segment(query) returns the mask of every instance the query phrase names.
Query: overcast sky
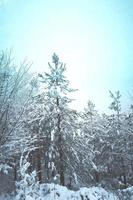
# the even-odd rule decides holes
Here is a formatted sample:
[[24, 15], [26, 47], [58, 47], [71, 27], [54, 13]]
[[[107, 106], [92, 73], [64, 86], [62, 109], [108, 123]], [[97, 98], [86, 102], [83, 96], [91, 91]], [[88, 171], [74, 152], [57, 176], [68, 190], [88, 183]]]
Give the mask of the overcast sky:
[[129, 107], [130, 101], [131, 101], [129, 93], [132, 93], [133, 79], [133, 0], [6, 0], [2, 0], [0, 6], [0, 49], [8, 49], [13, 48], [13, 53], [17, 60], [21, 61], [25, 58], [33, 62], [32, 71], [43, 71], [47, 70], [47, 64], [51, 59], [52, 52], [56, 52], [59, 56], [61, 61], [65, 62], [67, 65], [67, 74], [72, 86], [79, 89], [79, 90], [75, 96], [77, 99], [74, 104], [75, 108], [81, 109], [86, 103], [88, 99], [92, 100], [100, 111], [106, 110], [110, 102], [108, 90], [117, 91], [115, 90], [120, 90], [122, 94], [122, 101], [124, 108]]

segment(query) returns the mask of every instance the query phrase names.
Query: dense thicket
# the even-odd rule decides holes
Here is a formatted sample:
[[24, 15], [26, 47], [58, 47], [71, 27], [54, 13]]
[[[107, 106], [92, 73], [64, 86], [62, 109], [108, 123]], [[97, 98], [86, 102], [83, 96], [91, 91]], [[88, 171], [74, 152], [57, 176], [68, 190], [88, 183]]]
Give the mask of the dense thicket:
[[71, 108], [71, 92], [76, 92], [76, 90], [71, 89], [70, 84], [65, 75], [66, 66], [61, 62], [55, 53], [52, 57], [52, 64], [48, 63], [49, 69], [48, 73], [39, 74], [34, 79], [28, 72], [28, 64], [24, 61], [19, 68], [15, 66], [11, 60], [10, 55], [2, 52], [0, 55], [0, 163], [0, 169], [4, 171], [10, 167], [14, 168], [14, 176], [15, 182], [19, 177], [19, 163], [20, 157], [26, 155], [30, 164], [28, 167], [29, 172], [36, 170], [39, 182], [54, 182], [72, 188], [85, 185], [100, 184], [119, 188], [128, 186], [133, 184], [133, 180], [132, 176], [133, 170], [133, 117], [132, 106], [129, 113], [123, 113], [121, 107], [121, 96], [119, 90], [115, 93], [110, 92], [110, 107], [112, 114], [99, 114], [93, 102], [89, 101], [83, 112], [79, 112]]

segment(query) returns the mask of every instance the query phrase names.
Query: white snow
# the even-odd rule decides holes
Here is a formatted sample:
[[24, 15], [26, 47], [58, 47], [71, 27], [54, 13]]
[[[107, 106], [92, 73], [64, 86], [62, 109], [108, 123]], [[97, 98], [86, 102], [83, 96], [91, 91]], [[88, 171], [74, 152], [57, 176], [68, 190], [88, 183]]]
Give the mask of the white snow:
[[[88, 188], [84, 187], [79, 189], [78, 191], [74, 191], [70, 190], [65, 187], [53, 183], [51, 184], [41, 184], [38, 192], [39, 196], [37, 197], [33, 197], [29, 195], [27, 195], [25, 200], [118, 200], [118, 197], [114, 194], [111, 192], [107, 191], [103, 188], [99, 187], [92, 187]], [[0, 200], [16, 200], [16, 198], [11, 198], [2, 196], [1, 195]]]
[[[100, 187], [83, 188], [79, 188], [81, 189], [77, 191], [73, 191], [69, 190], [65, 187], [53, 184], [47, 184], [47, 192], [45, 194], [45, 200], [54, 200], [52, 199], [61, 200], [118, 200], [118, 199], [114, 193], [108, 192], [104, 189]], [[42, 185], [40, 189], [45, 188], [45, 185]]]

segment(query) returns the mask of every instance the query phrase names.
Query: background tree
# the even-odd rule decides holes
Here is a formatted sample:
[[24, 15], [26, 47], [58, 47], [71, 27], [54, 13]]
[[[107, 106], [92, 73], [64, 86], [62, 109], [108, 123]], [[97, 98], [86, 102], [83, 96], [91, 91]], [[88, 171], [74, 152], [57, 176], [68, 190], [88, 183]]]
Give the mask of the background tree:
[[31, 79], [31, 74], [30, 76], [28, 72], [30, 65], [30, 64], [25, 61], [21, 63], [20, 67], [16, 66], [13, 62], [11, 55], [11, 53], [1, 51], [0, 54], [0, 162], [8, 164], [14, 166], [16, 158], [14, 157], [16, 157], [14, 153], [16, 142], [18, 142], [18, 140], [16, 140], [18, 129], [20, 126], [20, 122], [22, 118], [26, 104], [31, 93], [31, 89], [29, 87], [29, 83]]

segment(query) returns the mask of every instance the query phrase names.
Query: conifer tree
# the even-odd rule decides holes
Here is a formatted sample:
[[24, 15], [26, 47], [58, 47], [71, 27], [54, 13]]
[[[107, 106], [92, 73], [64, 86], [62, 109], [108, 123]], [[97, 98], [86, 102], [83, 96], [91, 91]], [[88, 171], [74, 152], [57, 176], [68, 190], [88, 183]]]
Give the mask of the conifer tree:
[[64, 74], [66, 69], [65, 64], [59, 61], [59, 57], [54, 53], [52, 57], [52, 62], [53, 64], [48, 63], [49, 67], [49, 73], [39, 74], [40, 80], [44, 85], [44, 89], [47, 103], [48, 106], [49, 104], [49, 115], [51, 116], [49, 125], [51, 126], [50, 135], [51, 141], [51, 145], [50, 149], [51, 149], [50, 157], [52, 157], [53, 175], [54, 177], [58, 172], [60, 179], [60, 183], [61, 185], [65, 185], [65, 181], [66, 161], [66, 157], [68, 157], [64, 154], [67, 153], [67, 150], [70, 149], [67, 145], [69, 139], [69, 141], [73, 140], [74, 129], [72, 123], [74, 122], [75, 114], [69, 107], [70, 102], [71, 103], [72, 99], [69, 98], [69, 93], [70, 93], [76, 90], [74, 90], [69, 87], [69, 82], [65, 76]]

